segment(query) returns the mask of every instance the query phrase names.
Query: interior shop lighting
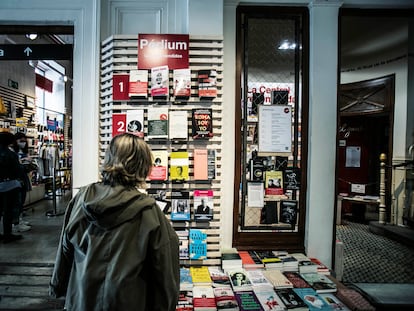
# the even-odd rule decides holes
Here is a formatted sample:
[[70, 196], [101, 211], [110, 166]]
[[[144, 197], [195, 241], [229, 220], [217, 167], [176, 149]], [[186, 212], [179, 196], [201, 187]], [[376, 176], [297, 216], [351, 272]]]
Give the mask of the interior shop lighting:
[[296, 48], [296, 43], [290, 43], [290, 42], [286, 40], [282, 42], [278, 47], [279, 50], [290, 50], [288, 49], [292, 50]]
[[26, 34], [26, 38], [30, 39], [31, 40], [36, 40], [38, 36], [37, 34], [33, 33], [29, 34]]

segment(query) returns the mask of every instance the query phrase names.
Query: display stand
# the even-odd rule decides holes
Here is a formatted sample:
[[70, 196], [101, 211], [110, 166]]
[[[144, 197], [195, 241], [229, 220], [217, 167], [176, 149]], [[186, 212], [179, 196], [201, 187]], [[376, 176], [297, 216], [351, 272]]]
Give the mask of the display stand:
[[[166, 193], [165, 201], [171, 201], [171, 192], [176, 191], [185, 191], [190, 194], [191, 216], [189, 220], [179, 221], [170, 221], [177, 231], [188, 231], [192, 229], [201, 229], [207, 234], [207, 255], [204, 259], [191, 260], [181, 260], [182, 265], [219, 265], [221, 261], [220, 231], [221, 223], [221, 168], [222, 146], [222, 98], [223, 76], [223, 41], [221, 37], [189, 37], [189, 68], [191, 72], [191, 95], [184, 99], [174, 97], [173, 86], [173, 70], [169, 70], [168, 76], [169, 82], [168, 97], [161, 99], [152, 97], [150, 92], [151, 82], [151, 70], [148, 70], [148, 88], [144, 98], [127, 97], [123, 100], [114, 100], [114, 89], [117, 85], [114, 81], [114, 76], [118, 75], [129, 76], [132, 70], [136, 70], [138, 58], [137, 41], [138, 35], [114, 35], [103, 41], [101, 48], [101, 84], [100, 107], [100, 160], [102, 164], [106, 149], [113, 136], [113, 124], [114, 116], [136, 110], [143, 110], [143, 127], [144, 139], [150, 146], [152, 150], [163, 150], [169, 152], [168, 162], [171, 169], [171, 161], [170, 156], [173, 151], [188, 151], [188, 179], [180, 182], [174, 181], [170, 177], [164, 181], [148, 181], [148, 191], [159, 190]], [[155, 108], [165, 107], [169, 112], [174, 111], [184, 112], [187, 116], [183, 122], [187, 125], [187, 133], [186, 138], [154, 138], [148, 137], [148, 112]], [[215, 150], [215, 178], [200, 181], [194, 179], [194, 152], [197, 149]], [[196, 108], [211, 109], [212, 113], [212, 128], [213, 136], [208, 139], [193, 139], [191, 132], [191, 111]], [[206, 222], [196, 222], [194, 216], [194, 190], [214, 190], [212, 219]], [[214, 98], [205, 99], [200, 97], [198, 75], [201, 70], [214, 70], [217, 74], [217, 93]], [[171, 208], [166, 213], [167, 218], [171, 219]]]

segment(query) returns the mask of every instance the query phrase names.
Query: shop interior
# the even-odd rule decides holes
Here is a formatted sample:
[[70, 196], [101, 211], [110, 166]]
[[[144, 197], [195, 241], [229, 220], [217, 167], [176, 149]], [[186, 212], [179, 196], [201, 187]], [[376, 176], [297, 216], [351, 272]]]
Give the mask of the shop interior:
[[[3, 73], [1, 78], [0, 95], [7, 111], [0, 116], [0, 127], [8, 129], [13, 133], [22, 132], [28, 137], [29, 154], [36, 169], [29, 174], [33, 189], [27, 193], [25, 206], [44, 199], [49, 199], [56, 203], [56, 197], [72, 190], [71, 181], [71, 148], [72, 144], [71, 135], [72, 87], [72, 55], [61, 55], [41, 48], [39, 53], [36, 45], [41, 45], [50, 48], [54, 46], [65, 46], [70, 50], [73, 43], [73, 27], [27, 26], [2, 26], [0, 38], [0, 42], [6, 46], [4, 53], [6, 60], [0, 61], [0, 69]], [[9, 45], [25, 48], [22, 54], [14, 53], [10, 58], [7, 49]], [[57, 212], [55, 207], [47, 215], [52, 216]]]

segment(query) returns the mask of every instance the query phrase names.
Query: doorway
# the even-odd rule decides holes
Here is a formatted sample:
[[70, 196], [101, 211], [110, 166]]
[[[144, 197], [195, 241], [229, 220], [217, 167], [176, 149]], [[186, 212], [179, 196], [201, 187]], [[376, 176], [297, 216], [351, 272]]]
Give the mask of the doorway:
[[71, 157], [72, 135], [72, 101], [73, 67], [72, 62], [73, 56], [74, 26], [56, 26], [2, 25], [0, 29], [0, 70], [2, 74], [0, 78], [0, 93], [8, 112], [0, 117], [0, 127], [6, 128], [13, 133], [23, 133], [27, 136], [28, 146], [28, 153], [37, 169], [30, 172], [31, 190], [26, 193], [25, 207], [44, 198], [53, 200], [54, 209], [48, 212], [48, 216], [57, 216], [56, 203], [56, 196], [60, 196], [72, 189], [72, 161]]

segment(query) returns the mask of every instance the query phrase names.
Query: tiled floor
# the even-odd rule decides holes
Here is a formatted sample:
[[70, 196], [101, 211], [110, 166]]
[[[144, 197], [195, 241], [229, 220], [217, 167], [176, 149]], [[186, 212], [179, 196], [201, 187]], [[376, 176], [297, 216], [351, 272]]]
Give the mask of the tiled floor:
[[[8, 244], [0, 244], [0, 310], [56, 310], [61, 309], [62, 301], [50, 299], [47, 294], [48, 286], [57, 248], [61, 227], [63, 220], [63, 215], [51, 217], [47, 216], [48, 212], [54, 212], [53, 200], [43, 200], [26, 210], [27, 215], [26, 219], [32, 223], [32, 230], [27, 232], [23, 233], [23, 240]], [[380, 235], [371, 233], [367, 224], [345, 221], [343, 225], [337, 226], [337, 238], [344, 243], [344, 273], [342, 281], [346, 283], [414, 283], [414, 249]], [[70, 197], [69, 191], [64, 197], [57, 197], [56, 213], [63, 212]]]
[[337, 238], [344, 243], [344, 273], [342, 281], [345, 283], [414, 283], [414, 249], [404, 244], [370, 232], [368, 224], [345, 221], [343, 225], [337, 226]]

